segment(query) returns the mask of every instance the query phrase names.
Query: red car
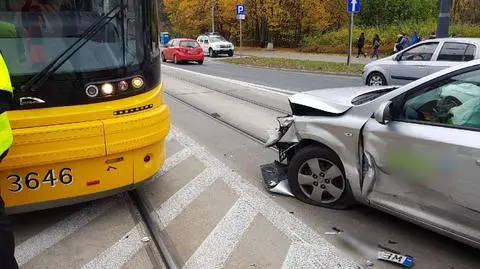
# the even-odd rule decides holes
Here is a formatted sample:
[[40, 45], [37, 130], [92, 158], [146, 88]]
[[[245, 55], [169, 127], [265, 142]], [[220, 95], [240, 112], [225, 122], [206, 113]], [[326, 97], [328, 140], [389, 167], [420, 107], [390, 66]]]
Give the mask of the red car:
[[195, 61], [199, 63], [199, 64], [203, 64], [204, 60], [204, 54], [202, 49], [199, 44], [196, 40], [190, 39], [180, 38], [182, 39], [172, 39], [165, 47], [162, 52], [162, 58], [163, 62], [172, 61], [176, 64], [183, 62], [191, 61]]

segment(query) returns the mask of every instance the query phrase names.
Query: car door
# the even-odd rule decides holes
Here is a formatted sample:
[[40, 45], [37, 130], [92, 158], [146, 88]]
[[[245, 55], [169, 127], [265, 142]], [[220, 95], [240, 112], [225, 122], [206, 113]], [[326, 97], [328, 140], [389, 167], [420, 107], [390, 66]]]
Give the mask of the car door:
[[432, 62], [432, 58], [437, 50], [439, 42], [425, 42], [411, 47], [400, 53], [387, 67], [389, 73], [392, 79], [397, 81], [401, 84], [405, 84], [423, 77], [428, 75], [429, 69]]
[[432, 62], [429, 72], [431, 74], [442, 70], [463, 62], [474, 60], [477, 50], [476, 45], [467, 43], [459, 42], [444, 42], [436, 60]]
[[460, 71], [437, 82], [414, 89], [394, 99], [391, 108], [392, 121], [383, 124], [371, 118], [364, 127], [364, 151], [372, 171], [365, 181], [374, 182], [364, 189], [363, 195], [373, 205], [388, 210], [430, 226], [434, 226], [450, 233], [451, 232], [480, 241], [480, 168], [480, 70], [478, 68]]

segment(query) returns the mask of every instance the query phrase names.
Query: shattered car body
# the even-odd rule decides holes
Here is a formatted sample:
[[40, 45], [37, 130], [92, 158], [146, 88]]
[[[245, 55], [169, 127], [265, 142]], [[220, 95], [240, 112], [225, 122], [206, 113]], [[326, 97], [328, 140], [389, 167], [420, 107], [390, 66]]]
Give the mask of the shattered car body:
[[337, 209], [344, 209], [357, 202], [369, 205], [411, 221], [476, 247], [480, 247], [480, 159], [480, 94], [480, 60], [445, 70], [402, 87], [361, 87], [319, 90], [296, 94], [289, 98], [292, 114], [278, 118], [279, 127], [266, 144], [267, 147], [276, 147], [279, 152], [279, 160], [272, 164], [262, 166], [262, 173], [268, 190], [294, 196], [307, 203]]

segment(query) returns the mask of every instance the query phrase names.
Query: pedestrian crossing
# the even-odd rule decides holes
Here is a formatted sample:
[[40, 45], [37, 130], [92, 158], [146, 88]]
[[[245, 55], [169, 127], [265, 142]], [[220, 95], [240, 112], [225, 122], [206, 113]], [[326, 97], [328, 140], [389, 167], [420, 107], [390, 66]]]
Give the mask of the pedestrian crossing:
[[[262, 268], [358, 268], [356, 263], [328, 242], [311, 228], [272, 200], [264, 191], [254, 186], [215, 157], [181, 130], [173, 126], [167, 140], [168, 157], [162, 169], [151, 182], [141, 187], [154, 209], [151, 213], [152, 218], [168, 239], [179, 268], [193, 269], [202, 268], [243, 268], [247, 266]], [[93, 202], [40, 232], [33, 234], [16, 247], [16, 256], [22, 268], [155, 268], [147, 255], [138, 255], [147, 247], [154, 247], [145, 228], [126, 203], [126, 198], [121, 195]], [[104, 218], [115, 208], [125, 213], [121, 220], [117, 215], [114, 222]], [[79, 240], [75, 245], [68, 241], [75, 236], [91, 240]], [[66, 257], [56, 255], [64, 253], [78, 253], [79, 257]], [[71, 251], [57, 250], [58, 245], [73, 248]], [[42, 260], [51, 261], [62, 258], [64, 262], [37, 262]], [[132, 263], [133, 258], [139, 262]]]

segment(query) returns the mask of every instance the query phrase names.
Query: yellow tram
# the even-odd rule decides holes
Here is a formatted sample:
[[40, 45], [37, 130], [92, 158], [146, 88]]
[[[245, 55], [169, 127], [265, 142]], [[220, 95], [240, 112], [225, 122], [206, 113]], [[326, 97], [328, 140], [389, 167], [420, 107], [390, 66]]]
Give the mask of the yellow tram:
[[9, 214], [42, 209], [95, 199], [131, 189], [155, 175], [162, 166], [165, 159], [165, 140], [170, 128], [170, 115], [168, 106], [163, 102], [163, 88], [160, 76], [160, 62], [158, 0], [64, 0], [52, 1], [30, 0], [7, 0], [0, 3], [0, 48], [9, 68], [14, 89], [14, 99], [13, 110], [8, 113], [14, 133], [14, 143], [7, 157], [0, 165], [0, 188]]

